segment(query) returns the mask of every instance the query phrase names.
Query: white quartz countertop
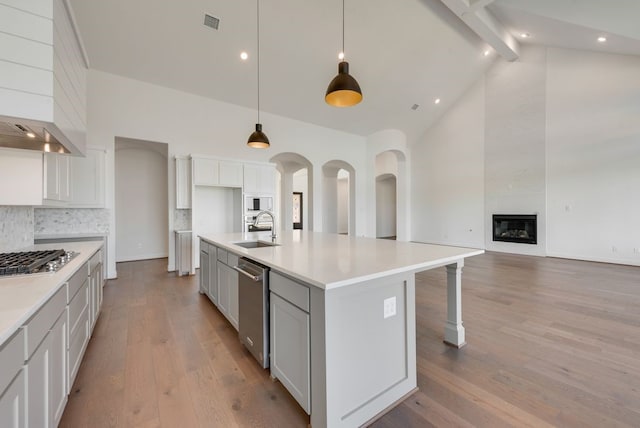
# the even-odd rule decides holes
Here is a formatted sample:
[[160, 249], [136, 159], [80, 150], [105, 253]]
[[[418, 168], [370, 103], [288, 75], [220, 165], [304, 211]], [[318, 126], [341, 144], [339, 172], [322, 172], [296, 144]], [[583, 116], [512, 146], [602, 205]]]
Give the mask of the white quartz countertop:
[[0, 346], [42, 306], [82, 265], [94, 255], [103, 244], [103, 241], [85, 241], [83, 242], [71, 242], [47, 244], [38, 244], [22, 249], [21, 251], [56, 249], [63, 249], [67, 251], [74, 251], [79, 254], [58, 271], [54, 273], [41, 273], [26, 275], [0, 277]]
[[199, 236], [210, 243], [239, 255], [247, 257], [304, 282], [325, 289], [331, 289], [393, 274], [412, 271], [417, 272], [439, 266], [447, 265], [471, 256], [482, 254], [485, 250], [468, 248], [387, 240], [297, 230], [281, 233], [276, 240], [279, 246], [247, 249], [234, 244], [233, 242], [261, 240], [271, 242], [270, 232], [217, 234], [203, 234]]

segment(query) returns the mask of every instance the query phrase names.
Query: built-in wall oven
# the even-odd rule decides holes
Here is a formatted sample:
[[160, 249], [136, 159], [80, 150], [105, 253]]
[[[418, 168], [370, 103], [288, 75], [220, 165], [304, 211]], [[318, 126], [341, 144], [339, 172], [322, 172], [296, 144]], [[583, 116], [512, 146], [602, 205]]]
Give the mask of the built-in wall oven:
[[237, 265], [233, 267], [238, 272], [239, 310], [239, 336], [240, 340], [257, 360], [263, 368], [269, 367], [269, 288], [268, 284], [269, 268], [247, 258], [240, 258]]

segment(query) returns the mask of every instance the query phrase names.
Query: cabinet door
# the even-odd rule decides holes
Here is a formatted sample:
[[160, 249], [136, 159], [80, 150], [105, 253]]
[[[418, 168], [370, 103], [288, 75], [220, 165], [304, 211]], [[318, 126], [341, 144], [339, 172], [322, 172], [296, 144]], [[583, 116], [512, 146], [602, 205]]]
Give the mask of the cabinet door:
[[56, 427], [60, 420], [67, 402], [67, 345], [67, 316], [66, 311], [61, 315], [49, 334], [50, 338], [50, 345], [49, 358], [50, 362], [49, 373], [49, 392], [50, 426]]
[[261, 173], [262, 169], [260, 165], [248, 164], [244, 164], [243, 177], [244, 177], [243, 184], [243, 189], [244, 193], [249, 194], [259, 194], [261, 189], [260, 184], [261, 177]]
[[60, 200], [60, 190], [58, 178], [58, 167], [57, 154], [53, 153], [44, 153], [43, 164], [44, 171], [43, 173], [44, 183], [43, 198], [51, 200]]
[[25, 374], [25, 370], [21, 369], [10, 385], [0, 397], [0, 426], [8, 428], [22, 428], [26, 427], [26, 397]]
[[70, 157], [65, 155], [57, 155], [58, 182], [59, 188], [59, 201], [70, 201], [71, 197], [70, 175]]
[[50, 413], [49, 409], [50, 395], [50, 390], [48, 386], [48, 379], [50, 371], [51, 345], [51, 334], [47, 334], [39, 346], [34, 352], [28, 362], [27, 367], [28, 420], [30, 426], [39, 427], [49, 427]]
[[219, 184], [218, 177], [218, 160], [203, 158], [192, 158], [193, 180], [194, 185], [204, 185], [215, 186]]
[[227, 318], [229, 311], [230, 298], [229, 294], [230, 292], [229, 285], [229, 272], [230, 268], [225, 264], [217, 260], [217, 267], [218, 289], [218, 308]]
[[310, 413], [310, 343], [309, 314], [300, 309], [272, 292], [270, 296], [270, 360], [271, 374], [282, 383], [308, 414]]
[[71, 182], [71, 194], [70, 205], [73, 206], [91, 208], [101, 208], [105, 206], [105, 154], [104, 150], [87, 148], [85, 157], [74, 156], [70, 158]]
[[11, 185], [4, 185], [0, 187], [0, 205], [40, 205], [44, 196], [44, 190], [43, 186], [46, 181], [43, 177], [43, 174], [46, 170], [46, 165], [43, 161], [43, 153], [29, 150], [21, 150], [4, 148], [0, 148], [0, 183], [11, 183]]
[[[206, 252], [201, 250], [200, 253], [200, 288], [199, 293], [203, 294], [207, 292], [209, 288], [209, 256]], [[201, 246], [206, 244], [201, 242]]]
[[223, 161], [219, 161], [219, 186], [236, 187], [242, 187], [243, 177], [243, 167], [242, 163], [236, 162]]
[[208, 291], [209, 296], [213, 303], [218, 307], [218, 300], [219, 290], [218, 285], [217, 262], [217, 252], [215, 247], [211, 246], [210, 254], [208, 254], [209, 262]]
[[229, 301], [229, 307], [228, 318], [231, 323], [237, 331], [239, 328], [239, 300], [238, 277], [238, 272], [228, 266]]
[[191, 208], [191, 171], [189, 159], [183, 158], [176, 158], [176, 209], [187, 209]]
[[276, 170], [275, 166], [269, 165], [263, 165], [260, 170], [260, 194], [276, 194]]

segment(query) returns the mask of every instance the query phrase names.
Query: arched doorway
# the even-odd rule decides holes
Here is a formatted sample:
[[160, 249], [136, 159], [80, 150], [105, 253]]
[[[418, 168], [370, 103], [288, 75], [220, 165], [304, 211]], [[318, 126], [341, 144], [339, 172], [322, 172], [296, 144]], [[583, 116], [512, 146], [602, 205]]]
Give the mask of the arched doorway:
[[286, 152], [278, 154], [270, 159], [271, 162], [275, 163], [280, 176], [278, 189], [279, 193], [280, 208], [277, 214], [280, 220], [280, 230], [292, 230], [294, 222], [293, 214], [294, 212], [294, 192], [301, 195], [302, 199], [302, 215], [303, 215], [301, 227], [307, 230], [313, 230], [313, 167], [310, 161], [299, 154]]
[[376, 238], [396, 239], [397, 233], [397, 180], [394, 174], [387, 173], [376, 177]]
[[330, 233], [355, 234], [355, 224], [356, 220], [355, 211], [355, 170], [352, 165], [344, 161], [338, 160], [333, 160], [324, 164], [322, 169], [323, 173], [323, 231]]
[[375, 157], [375, 175], [376, 179], [375, 188], [375, 210], [376, 214], [375, 225], [376, 229], [375, 237], [395, 237], [399, 240], [405, 241], [409, 240], [408, 180], [405, 154], [398, 150], [388, 150], [378, 153]]

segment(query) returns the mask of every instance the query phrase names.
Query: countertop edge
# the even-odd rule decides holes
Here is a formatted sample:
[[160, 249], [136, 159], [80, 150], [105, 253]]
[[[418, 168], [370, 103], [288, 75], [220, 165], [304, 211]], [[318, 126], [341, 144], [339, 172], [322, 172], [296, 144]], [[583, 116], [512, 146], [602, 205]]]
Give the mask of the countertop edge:
[[[56, 273], [51, 276], [44, 276], [44, 278], [50, 278], [58, 274], [62, 275], [56, 279], [57, 285], [52, 286], [45, 292], [38, 296], [37, 301], [32, 305], [22, 314], [0, 333], [0, 347], [17, 332], [19, 328], [35, 314], [51, 297], [57, 293], [60, 289], [94, 254], [101, 249], [103, 245], [103, 241], [86, 241], [81, 244], [95, 244], [94, 248], [88, 251], [89, 255], [82, 254], [79, 259], [73, 259], [77, 267], [72, 270], [67, 270], [61, 269], [60, 272]], [[57, 244], [36, 244], [32, 247], [37, 248], [49, 247]], [[10, 281], [14, 278], [10, 277], [0, 279], [0, 281]]]

